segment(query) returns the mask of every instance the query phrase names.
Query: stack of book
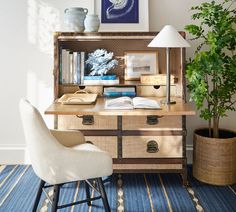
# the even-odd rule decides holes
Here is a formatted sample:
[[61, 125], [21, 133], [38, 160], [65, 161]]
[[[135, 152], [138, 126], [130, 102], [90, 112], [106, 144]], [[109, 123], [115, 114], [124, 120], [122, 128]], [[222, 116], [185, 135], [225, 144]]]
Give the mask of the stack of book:
[[136, 94], [135, 87], [104, 87], [103, 96], [108, 97], [116, 97], [127, 96], [132, 97], [136, 96]]
[[119, 78], [115, 75], [93, 76], [85, 76], [88, 75], [89, 68], [85, 61], [86, 61], [87, 57], [87, 53], [82, 51], [80, 52], [75, 52], [71, 50], [67, 49], [61, 49], [60, 52], [60, 84], [72, 84], [93, 85], [115, 85], [119, 84]]
[[83, 84], [86, 85], [115, 85], [119, 84], [119, 78], [115, 75], [104, 75], [102, 76], [84, 76], [84, 79]]
[[85, 71], [85, 61], [86, 53], [84, 52], [74, 52], [70, 50], [66, 49], [61, 49], [60, 56], [60, 84], [83, 84], [84, 77]]

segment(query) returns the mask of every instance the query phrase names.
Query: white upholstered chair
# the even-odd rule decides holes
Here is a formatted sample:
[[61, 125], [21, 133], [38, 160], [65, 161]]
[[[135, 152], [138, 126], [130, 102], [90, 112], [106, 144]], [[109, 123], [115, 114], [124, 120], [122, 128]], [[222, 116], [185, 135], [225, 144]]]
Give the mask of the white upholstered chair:
[[[47, 187], [54, 186], [54, 192], [52, 201], [52, 211], [56, 211], [58, 209], [86, 202], [89, 206], [93, 200], [102, 198], [105, 210], [110, 212], [110, 209], [102, 180], [102, 176], [108, 176], [112, 174], [112, 158], [108, 153], [101, 150], [95, 146], [89, 143], [85, 143], [85, 139], [81, 132], [77, 131], [65, 131], [49, 130], [43, 120], [38, 110], [27, 101], [22, 99], [20, 102], [20, 112], [28, 150], [33, 169], [36, 174], [41, 180], [38, 192], [34, 204], [33, 211], [37, 211], [38, 204], [43, 190]], [[60, 191], [60, 187], [64, 184], [69, 182], [80, 181], [85, 179], [86, 191], [86, 195], [87, 199], [64, 205], [58, 205]], [[88, 179], [96, 179], [97, 188], [95, 188], [100, 194], [97, 198], [90, 198], [89, 186], [92, 186]]]

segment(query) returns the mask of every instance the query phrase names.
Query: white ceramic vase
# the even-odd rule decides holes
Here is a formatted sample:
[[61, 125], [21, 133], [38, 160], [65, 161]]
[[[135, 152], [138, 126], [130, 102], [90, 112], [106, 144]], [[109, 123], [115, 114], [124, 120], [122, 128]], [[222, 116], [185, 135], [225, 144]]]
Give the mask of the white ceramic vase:
[[68, 31], [83, 32], [85, 28], [84, 25], [84, 20], [88, 12], [88, 9], [86, 8], [67, 8], [64, 13], [64, 22], [66, 30]]
[[98, 32], [100, 25], [100, 21], [98, 15], [92, 14], [88, 14], [85, 19], [84, 23], [85, 27], [85, 32]]

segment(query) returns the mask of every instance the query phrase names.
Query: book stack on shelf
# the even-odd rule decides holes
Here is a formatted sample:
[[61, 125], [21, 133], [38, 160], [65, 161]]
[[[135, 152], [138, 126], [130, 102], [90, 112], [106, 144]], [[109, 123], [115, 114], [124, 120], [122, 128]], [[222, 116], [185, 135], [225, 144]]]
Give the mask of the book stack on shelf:
[[135, 97], [136, 95], [136, 90], [134, 86], [130, 87], [104, 87], [103, 96], [108, 97], [123, 97], [121, 96]]
[[83, 84], [86, 85], [115, 85], [119, 84], [119, 78], [115, 75], [104, 75], [102, 76], [84, 76], [84, 79]]
[[68, 49], [61, 49], [60, 54], [60, 84], [72, 84], [93, 85], [115, 85], [119, 84], [119, 79], [120, 78], [115, 75], [91, 76], [86, 76], [89, 68], [87, 64], [86, 63], [87, 56], [87, 52], [75, 52]]
[[66, 49], [61, 49], [60, 56], [60, 84], [83, 84], [84, 77], [85, 71], [85, 61], [86, 53], [84, 52], [74, 52], [70, 50]]

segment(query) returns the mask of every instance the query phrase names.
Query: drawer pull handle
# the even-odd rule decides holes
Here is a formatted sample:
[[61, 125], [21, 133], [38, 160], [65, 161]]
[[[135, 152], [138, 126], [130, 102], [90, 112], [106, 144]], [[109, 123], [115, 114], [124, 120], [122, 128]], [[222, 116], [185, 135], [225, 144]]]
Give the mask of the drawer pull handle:
[[162, 118], [164, 116], [160, 116], [150, 115], [151, 116], [147, 116], [147, 121], [145, 122], [149, 125], [154, 125], [158, 124], [159, 120], [159, 118]]
[[82, 118], [82, 124], [85, 125], [93, 125], [94, 123], [94, 117], [92, 115], [88, 115], [80, 116], [77, 115], [78, 118]]
[[147, 150], [145, 150], [149, 153], [157, 153], [159, 151], [158, 144], [155, 140], [151, 140], [147, 142]]

